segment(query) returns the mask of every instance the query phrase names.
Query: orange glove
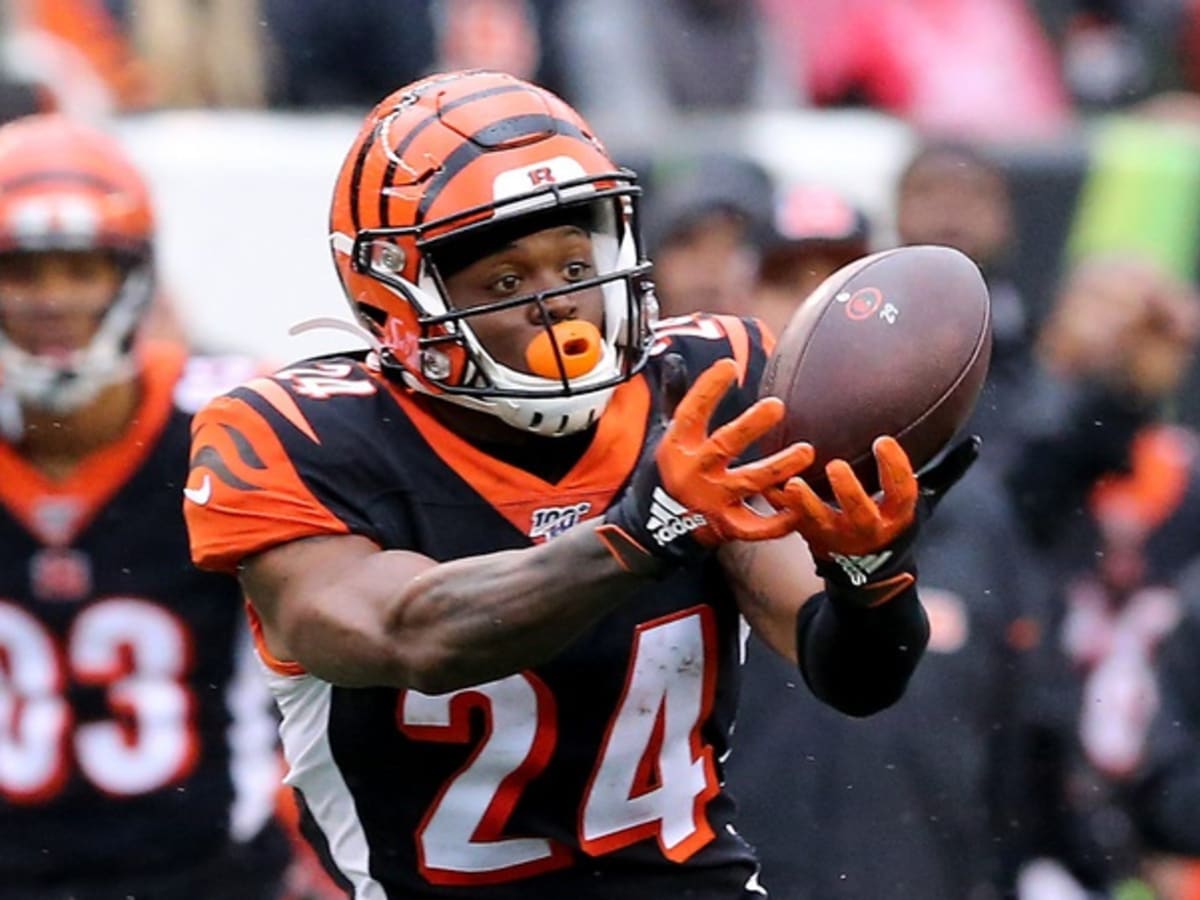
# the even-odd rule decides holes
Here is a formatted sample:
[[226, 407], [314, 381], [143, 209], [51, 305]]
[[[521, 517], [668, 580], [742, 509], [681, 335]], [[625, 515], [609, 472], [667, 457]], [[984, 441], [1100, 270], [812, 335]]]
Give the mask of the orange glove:
[[794, 529], [792, 512], [763, 515], [747, 506], [746, 500], [763, 492], [768, 486], [783, 483], [809, 466], [815, 455], [810, 444], [793, 444], [765, 458], [730, 469], [731, 463], [781, 419], [785, 408], [778, 398], [761, 399], [728, 423], [709, 434], [709, 420], [737, 376], [737, 366], [732, 359], [722, 359], [701, 374], [680, 401], [670, 422], [648, 435], [647, 449], [624, 494], [606, 514], [599, 533], [619, 560], [628, 565], [629, 543], [637, 551], [676, 566], [702, 558], [712, 546], [731, 540], [753, 541], [781, 537]]
[[861, 556], [878, 551], [892, 543], [913, 524], [917, 507], [918, 483], [906, 453], [894, 437], [884, 436], [876, 439], [872, 447], [884, 496], [878, 503], [869, 495], [846, 461], [835, 459], [826, 465], [826, 473], [838, 506], [827, 504], [801, 478], [794, 478], [782, 486], [766, 490], [765, 497], [778, 509], [791, 511], [794, 517], [794, 528], [803, 536], [816, 559], [831, 559], [837, 556]]
[[665, 489], [688, 508], [703, 515], [708, 524], [694, 535], [700, 542], [711, 545], [735, 539], [750, 541], [781, 537], [792, 529], [788, 514], [762, 515], [746, 505], [746, 500], [808, 468], [816, 454], [808, 443], [795, 443], [767, 457], [730, 469], [729, 465], [783, 418], [785, 407], [779, 398], [761, 398], [737, 417], [710, 434], [707, 429], [712, 415], [738, 374], [733, 359], [721, 359], [699, 376], [680, 403], [654, 455]]
[[833, 459], [825, 468], [838, 506], [825, 503], [802, 479], [794, 478], [763, 493], [775, 509], [791, 513], [795, 529], [809, 542], [819, 573], [828, 583], [843, 589], [838, 595], [847, 595], [846, 589], [889, 587], [885, 590], [853, 591], [864, 605], [883, 603], [915, 578], [914, 547], [921, 523], [930, 516], [943, 495], [962, 477], [978, 456], [981, 440], [974, 435], [962, 441], [917, 476], [906, 454], [894, 437], [879, 437], [872, 446], [883, 494], [879, 502], [869, 496], [847, 462]]

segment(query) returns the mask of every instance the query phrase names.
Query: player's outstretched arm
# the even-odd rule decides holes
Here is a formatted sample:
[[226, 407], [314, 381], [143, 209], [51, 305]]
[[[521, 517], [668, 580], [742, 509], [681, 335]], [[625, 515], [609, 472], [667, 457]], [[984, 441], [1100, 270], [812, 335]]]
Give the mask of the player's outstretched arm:
[[441, 563], [411, 551], [385, 551], [363, 536], [314, 537], [281, 545], [249, 559], [241, 571], [242, 583], [262, 621], [268, 649], [278, 659], [296, 661], [315, 676], [342, 686], [400, 686], [435, 694], [499, 678], [552, 657], [582, 631], [621, 602], [645, 578], [624, 570], [594, 533], [594, 524], [584, 524], [543, 546]]
[[[826, 503], [799, 478], [764, 493], [775, 508], [795, 514], [794, 525], [812, 553], [810, 558], [785, 541], [754, 545], [730, 545], [722, 549], [722, 559], [738, 588], [743, 610], [755, 629], [772, 648], [798, 663], [811, 689], [821, 699], [849, 714], [866, 715], [889, 705], [900, 697], [928, 641], [928, 624], [917, 595], [913, 551], [921, 522], [929, 515], [942, 495], [962, 476], [978, 454], [978, 439], [966, 440], [918, 477], [895, 440], [881, 437], [874, 447], [883, 494], [878, 500], [868, 495], [848, 464], [836, 459], [826, 470], [837, 504]], [[814, 591], [811, 565], [819, 578]]]
[[787, 533], [792, 527], [789, 514], [753, 512], [745, 500], [805, 469], [812, 460], [812, 448], [797, 444], [762, 460], [731, 467], [734, 460], [778, 421], [783, 409], [777, 400], [761, 401], [710, 434], [707, 421], [737, 375], [732, 361], [724, 361], [701, 375], [681, 401], [671, 422], [653, 430], [626, 492], [601, 523], [585, 523], [544, 545], [441, 563], [408, 551], [382, 551], [364, 536], [335, 536], [304, 539], [275, 547], [244, 562], [242, 581], [262, 621], [268, 650], [281, 660], [294, 660], [310, 672], [333, 683], [350, 686], [395, 685], [436, 693], [494, 680], [550, 659], [599, 618], [626, 600], [637, 587], [705, 554], [729, 539], [755, 541]]

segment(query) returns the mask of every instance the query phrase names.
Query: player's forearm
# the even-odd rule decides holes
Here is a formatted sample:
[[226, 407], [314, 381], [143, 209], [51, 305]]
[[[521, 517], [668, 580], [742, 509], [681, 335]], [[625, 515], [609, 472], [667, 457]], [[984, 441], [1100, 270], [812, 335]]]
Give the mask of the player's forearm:
[[826, 703], [850, 715], [866, 716], [889, 706], [901, 697], [928, 643], [929, 625], [914, 585], [910, 585], [898, 595], [877, 607], [866, 608], [830, 599], [828, 589], [800, 610], [797, 626], [797, 641], [801, 671], [814, 695]]
[[730, 542], [719, 548], [718, 557], [735, 590], [740, 610], [758, 636], [776, 652], [793, 663], [797, 663], [796, 636], [796, 617], [800, 608], [823, 589], [823, 582], [815, 573], [806, 545], [798, 535], [792, 534], [780, 539], [758, 542]]
[[389, 607], [385, 625], [396, 641], [405, 644], [416, 642], [424, 648], [418, 665], [399, 675], [413, 687], [429, 692], [442, 692], [499, 678], [549, 660], [600, 618], [625, 600], [643, 580], [623, 570], [589, 526], [583, 526], [537, 548], [497, 553], [453, 561], [431, 568], [412, 580]]
[[414, 551], [382, 551], [371, 540], [357, 536], [311, 538], [278, 546], [246, 562], [240, 579], [262, 620], [267, 649], [280, 660], [297, 662], [304, 670], [331, 683], [347, 687], [396, 686], [437, 693], [501, 678], [550, 659], [601, 616], [621, 603], [653, 573], [634, 575], [621, 565], [587, 523], [545, 545], [439, 563]]

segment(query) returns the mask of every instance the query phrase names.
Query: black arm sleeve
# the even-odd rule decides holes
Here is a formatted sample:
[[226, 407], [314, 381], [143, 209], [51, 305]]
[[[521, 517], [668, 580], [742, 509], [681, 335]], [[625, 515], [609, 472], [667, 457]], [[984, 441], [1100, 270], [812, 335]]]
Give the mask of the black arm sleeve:
[[864, 608], [837, 594], [844, 589], [831, 586], [811, 599], [802, 607], [797, 619], [797, 642], [800, 670], [811, 691], [821, 701], [851, 716], [868, 716], [893, 704], [902, 696], [929, 640], [929, 623], [917, 594], [916, 585], [912, 584], [886, 603], [874, 608]]

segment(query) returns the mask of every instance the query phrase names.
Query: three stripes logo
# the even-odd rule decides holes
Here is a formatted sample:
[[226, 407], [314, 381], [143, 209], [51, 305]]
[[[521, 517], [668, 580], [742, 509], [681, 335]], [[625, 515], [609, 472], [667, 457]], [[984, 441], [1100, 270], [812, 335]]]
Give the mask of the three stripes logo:
[[885, 550], [879, 553], [860, 555], [831, 554], [832, 559], [840, 566], [854, 586], [860, 586], [866, 583], [872, 575], [884, 566], [893, 555], [893, 551]]
[[669, 495], [662, 487], [658, 486], [653, 491], [648, 519], [646, 523], [646, 528], [660, 548], [676, 539], [706, 525], [706, 520], [703, 515], [690, 511]]

